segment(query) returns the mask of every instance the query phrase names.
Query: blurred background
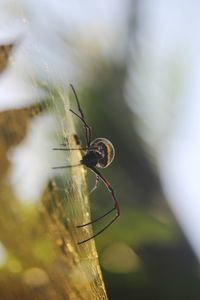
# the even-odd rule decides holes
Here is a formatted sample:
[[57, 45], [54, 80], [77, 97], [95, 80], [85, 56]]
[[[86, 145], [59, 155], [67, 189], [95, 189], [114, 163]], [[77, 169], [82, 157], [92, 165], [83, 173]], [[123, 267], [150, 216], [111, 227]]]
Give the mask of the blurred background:
[[[66, 89], [70, 96], [70, 104], [74, 106], [74, 100], [69, 88], [69, 82], [74, 84], [87, 118], [93, 129], [93, 137], [105, 137], [112, 141], [116, 151], [115, 160], [109, 168], [102, 171], [105, 177], [112, 183], [121, 207], [121, 218], [96, 239], [99, 258], [109, 299], [163, 299], [170, 300], [199, 299], [200, 287], [199, 261], [200, 257], [200, 190], [199, 179], [200, 161], [199, 157], [200, 145], [199, 133], [200, 127], [200, 93], [199, 89], [200, 71], [199, 53], [200, 49], [200, 22], [199, 18], [200, 4], [196, 1], [121, 0], [93, 1], [45, 1], [26, 1], [2, 0], [0, 8], [0, 41], [1, 45], [14, 44], [8, 66], [0, 76], [0, 111], [16, 108], [23, 108], [45, 98], [43, 91], [34, 83], [41, 82], [60, 89]], [[9, 180], [18, 197], [32, 203], [38, 201], [50, 175], [44, 175], [42, 179], [25, 181], [16, 181], [16, 176], [20, 176], [19, 165], [23, 167], [24, 152], [20, 159], [19, 148], [17, 154], [10, 153], [9, 159], [13, 168]], [[94, 217], [99, 215], [111, 207], [111, 198], [101, 183], [99, 188], [90, 197], [91, 210]], [[48, 118], [44, 118], [38, 126], [43, 123], [45, 134], [52, 125]], [[84, 143], [84, 132], [81, 125], [77, 120], [76, 125], [80, 139]], [[95, 181], [94, 175], [88, 172], [88, 187], [90, 191]], [[28, 172], [41, 172], [30, 164]], [[0, 250], [3, 258], [3, 244]]]

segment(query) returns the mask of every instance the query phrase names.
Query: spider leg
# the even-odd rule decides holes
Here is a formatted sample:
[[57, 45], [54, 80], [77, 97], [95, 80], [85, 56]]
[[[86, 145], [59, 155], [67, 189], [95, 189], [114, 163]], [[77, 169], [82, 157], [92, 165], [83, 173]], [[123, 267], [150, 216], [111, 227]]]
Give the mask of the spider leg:
[[75, 227], [80, 228], [81, 228], [92, 224], [98, 221], [108, 215], [117, 208], [113, 207], [113, 208], [106, 212], [106, 213], [95, 219], [94, 219], [91, 221], [87, 223], [81, 224], [83, 225], [78, 225]]
[[119, 217], [120, 215], [120, 209], [119, 204], [115, 196], [114, 190], [113, 189], [111, 185], [103, 176], [95, 167], [90, 167], [90, 169], [98, 176], [100, 180], [101, 179], [111, 194], [114, 201], [114, 207], [108, 211], [104, 214], [97, 218], [87, 223], [82, 224], [77, 226], [79, 228], [92, 224], [103, 218], [109, 214], [113, 211], [116, 210], [116, 216]]
[[[99, 179], [101, 179], [108, 190], [111, 194], [112, 198], [114, 202], [114, 207], [109, 211], [112, 212], [114, 210], [116, 210], [116, 215], [119, 216], [120, 216], [120, 209], [119, 204], [117, 200], [113, 189], [111, 185], [107, 179], [105, 179], [103, 175], [94, 167], [89, 167], [96, 175], [97, 177], [98, 175]], [[102, 216], [103, 218], [103, 216], [108, 214], [110, 212], [108, 211], [107, 213]], [[98, 219], [101, 218], [100, 216]]]
[[85, 120], [84, 114], [82, 109], [81, 108], [79, 100], [76, 92], [72, 84], [70, 84], [70, 88], [71, 87], [75, 97], [77, 103], [78, 109], [80, 113], [81, 116], [80, 116], [75, 112], [71, 109], [70, 110], [73, 114], [77, 116], [83, 123], [85, 128], [86, 134], [87, 145], [89, 148], [91, 141], [91, 137], [92, 135], [91, 128], [87, 123]]
[[90, 146], [92, 133], [91, 132], [91, 127], [86, 123], [85, 119], [84, 119], [71, 109], [69, 109], [72, 113], [78, 117], [83, 123], [86, 133], [86, 139], [88, 148]]
[[77, 243], [78, 245], [79, 243], [79, 245], [84, 243], [96, 237], [108, 228], [111, 224], [115, 222], [115, 221], [119, 216], [116, 215], [114, 218], [115, 219], [113, 219], [101, 230], [97, 232], [97, 233], [90, 237], [84, 240]]
[[79, 150], [88, 150], [87, 146], [86, 148], [52, 148], [52, 150], [57, 150], [66, 151], [77, 150], [81, 151]]
[[60, 169], [71, 168], [81, 166], [83, 165], [80, 163], [79, 164], [73, 165], [69, 165], [54, 167], [51, 168], [53, 169]]
[[76, 92], [75, 89], [71, 83], [70, 86], [73, 92], [77, 103], [78, 109], [80, 113], [83, 120], [85, 119], [84, 114], [81, 108], [79, 100]]
[[92, 193], [97, 189], [99, 182], [100, 179], [98, 175], [96, 175], [96, 179], [94, 187], [93, 187], [89, 193], [90, 195]]
[[105, 230], [120, 216], [120, 209], [119, 204], [117, 200], [113, 189], [111, 185], [103, 176], [95, 167], [90, 167], [91, 170], [101, 179], [108, 190], [111, 194], [112, 198], [114, 202], [114, 207], [101, 216], [96, 219], [82, 225], [76, 226], [79, 228], [92, 224], [103, 218], [115, 210], [116, 211], [116, 215], [115, 216], [105, 227], [89, 238], [82, 241], [78, 242], [78, 244], [81, 244], [90, 240], [102, 233]]

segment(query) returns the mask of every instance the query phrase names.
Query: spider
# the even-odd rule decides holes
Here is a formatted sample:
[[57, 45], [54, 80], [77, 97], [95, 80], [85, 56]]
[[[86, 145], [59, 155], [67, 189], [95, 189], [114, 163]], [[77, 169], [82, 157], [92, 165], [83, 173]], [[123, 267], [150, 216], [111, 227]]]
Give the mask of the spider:
[[[101, 180], [111, 195], [112, 199], [114, 203], [113, 207], [102, 215], [95, 219], [87, 223], [77, 226], [77, 228], [82, 228], [89, 225], [93, 224], [105, 217], [114, 211], [115, 211], [115, 215], [113, 219], [99, 231], [88, 238], [78, 242], [78, 244], [84, 243], [98, 236], [111, 225], [111, 224], [115, 222], [120, 215], [120, 209], [119, 204], [116, 198], [114, 190], [109, 182], [101, 173], [97, 168], [105, 168], [109, 166], [112, 162], [116, 153], [112, 144], [108, 139], [104, 138], [97, 138], [94, 140], [92, 140], [92, 129], [87, 123], [76, 92], [72, 84], [69, 84], [72, 90], [77, 103], [78, 110], [80, 115], [71, 109], [69, 109], [73, 114], [81, 120], [85, 129], [86, 139], [86, 147], [81, 148], [77, 149], [59, 148], [53, 148], [53, 150], [62, 150], [66, 151], [75, 150], [81, 150], [85, 151], [79, 164], [70, 166], [70, 165], [65, 166], [53, 167], [53, 169], [69, 168], [73, 167], [82, 166], [82, 165], [94, 172], [96, 176], [96, 180], [95, 185], [91, 192], [93, 192], [98, 186], [99, 181]], [[63, 143], [62, 146], [66, 146]]]

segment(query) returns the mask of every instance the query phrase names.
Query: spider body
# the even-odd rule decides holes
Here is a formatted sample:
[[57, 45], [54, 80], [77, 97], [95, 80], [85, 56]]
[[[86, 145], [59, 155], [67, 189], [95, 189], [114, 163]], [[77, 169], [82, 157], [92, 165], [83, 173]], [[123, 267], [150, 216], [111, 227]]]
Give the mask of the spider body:
[[[81, 108], [78, 97], [74, 88], [72, 85], [70, 85], [75, 96], [79, 112], [79, 114], [71, 109], [70, 110], [73, 114], [81, 120], [85, 129], [86, 139], [86, 147], [82, 148], [73, 149], [63, 148], [54, 148], [54, 150], [62, 150], [66, 151], [77, 150], [86, 150], [85, 154], [82, 157], [82, 159], [79, 164], [74, 165], [70, 166], [62, 166], [52, 168], [56, 169], [76, 167], [83, 165], [92, 171], [96, 176], [96, 182], [94, 188], [91, 190], [94, 191], [98, 186], [99, 181], [101, 180], [107, 189], [110, 193], [114, 204], [112, 208], [99, 217], [87, 223], [83, 224], [77, 226], [77, 228], [81, 228], [93, 224], [98, 221], [109, 215], [115, 211], [115, 216], [99, 231], [93, 235], [86, 239], [77, 243], [80, 244], [84, 243], [92, 239], [97, 236], [109, 227], [120, 215], [120, 208], [117, 200], [115, 194], [114, 190], [109, 182], [100, 172], [97, 168], [105, 168], [109, 166], [112, 162], [116, 153], [112, 144], [108, 139], [104, 138], [98, 138], [92, 141], [92, 129], [87, 123], [85, 119], [84, 114]], [[64, 146], [66, 145], [62, 144]]]
[[112, 144], [108, 139], [104, 138], [98, 138], [91, 142], [91, 143], [86, 154], [82, 157], [81, 163], [87, 167], [94, 167], [105, 168], [111, 164], [114, 158], [115, 154], [114, 146]]

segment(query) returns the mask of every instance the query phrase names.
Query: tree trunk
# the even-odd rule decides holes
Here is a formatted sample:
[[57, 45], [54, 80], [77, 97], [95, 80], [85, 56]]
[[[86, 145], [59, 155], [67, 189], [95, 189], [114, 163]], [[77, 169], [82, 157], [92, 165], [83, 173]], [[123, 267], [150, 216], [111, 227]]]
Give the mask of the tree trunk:
[[[85, 177], [86, 172], [82, 167], [69, 169], [68, 175], [58, 176], [49, 181], [40, 202], [29, 205], [23, 205], [16, 196], [8, 183], [9, 166], [8, 151], [23, 141], [28, 130], [30, 121], [37, 115], [42, 113], [44, 107], [38, 104], [30, 108], [1, 112], [0, 117], [0, 190], [0, 201], [1, 205], [0, 216], [0, 298], [5, 300], [18, 299], [36, 300], [83, 299], [87, 300], [102, 299], [107, 299], [100, 269], [94, 240], [80, 245], [76, 243], [92, 235], [92, 228], [77, 228], [76, 225], [86, 223], [90, 217], [87, 188]], [[70, 135], [66, 132], [65, 122], [60, 121], [61, 136], [68, 141], [70, 147], [78, 147], [75, 139], [73, 122], [72, 117], [68, 123], [68, 131]], [[59, 120], [59, 111], [66, 113], [66, 108], [61, 93], [61, 100], [58, 105], [59, 93], [49, 95], [53, 97], [47, 102], [53, 104], [50, 110], [57, 110]], [[80, 151], [75, 151], [71, 154], [67, 153], [71, 164], [80, 160]], [[31, 175], [27, 169], [27, 176]], [[4, 65], [1, 60], [0, 65]]]

